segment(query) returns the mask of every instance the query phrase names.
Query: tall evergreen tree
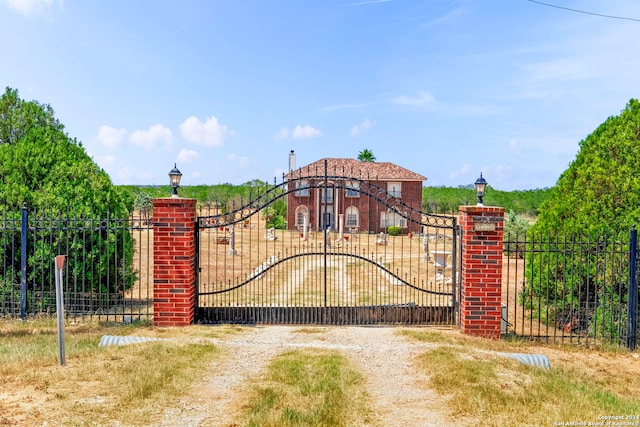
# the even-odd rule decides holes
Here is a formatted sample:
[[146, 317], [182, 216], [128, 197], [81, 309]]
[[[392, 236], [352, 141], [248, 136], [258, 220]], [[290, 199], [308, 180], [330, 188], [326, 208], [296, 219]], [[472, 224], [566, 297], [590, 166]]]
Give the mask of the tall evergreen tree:
[[25, 201], [30, 208], [71, 211], [75, 213], [102, 212], [108, 211], [116, 215], [124, 215], [127, 211], [123, 194], [117, 187], [113, 186], [109, 176], [89, 157], [81, 143], [67, 135], [62, 124], [56, 119], [52, 107], [33, 101], [25, 101], [19, 98], [17, 90], [7, 88], [0, 100], [0, 207], [7, 209], [18, 209]]
[[625, 332], [628, 267], [623, 263], [611, 262], [611, 256], [622, 247], [619, 242], [627, 238], [629, 229], [640, 221], [640, 102], [631, 99], [619, 116], [610, 117], [580, 143], [580, 149], [575, 159], [561, 175], [547, 200], [540, 207], [540, 214], [531, 234], [536, 240], [535, 249], [532, 243], [526, 264], [527, 289], [519, 296], [523, 305], [535, 311], [550, 323], [571, 329], [581, 324], [582, 331], [616, 340], [623, 337]]
[[640, 222], [640, 140], [640, 101], [631, 99], [619, 116], [610, 117], [580, 143], [580, 149], [575, 159], [561, 175], [550, 195], [540, 208], [540, 214], [536, 226], [538, 230], [551, 230], [565, 232], [578, 232], [590, 234], [625, 230]]
[[[134, 283], [135, 273], [132, 267], [133, 241], [131, 235], [123, 225], [114, 229], [103, 225], [102, 216], [108, 212], [111, 219], [120, 218], [120, 224], [127, 224], [128, 212], [123, 191], [113, 185], [108, 175], [91, 160], [81, 143], [65, 134], [63, 125], [56, 119], [50, 106], [20, 99], [17, 91], [8, 87], [0, 99], [0, 208], [5, 225], [14, 223], [6, 219], [20, 219], [19, 209], [25, 202], [30, 210], [31, 223], [27, 241], [27, 271], [28, 291], [32, 296], [38, 293], [42, 310], [49, 310], [52, 302], [42, 289], [43, 285], [53, 283], [52, 261], [54, 256], [64, 250], [75, 255], [68, 258], [67, 271], [78, 292], [109, 294], [111, 301]], [[0, 285], [9, 291], [2, 295], [11, 295], [15, 286], [11, 278], [17, 278], [21, 271], [21, 254], [14, 242], [20, 242], [19, 228], [0, 228]]]

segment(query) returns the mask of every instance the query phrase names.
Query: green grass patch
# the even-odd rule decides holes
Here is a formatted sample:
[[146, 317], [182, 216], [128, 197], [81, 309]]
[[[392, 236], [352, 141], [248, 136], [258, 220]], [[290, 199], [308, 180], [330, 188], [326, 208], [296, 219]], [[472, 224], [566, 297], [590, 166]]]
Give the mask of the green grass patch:
[[345, 357], [334, 351], [308, 350], [298, 350], [284, 353], [274, 358], [268, 366], [268, 372], [263, 380], [253, 389], [243, 426], [342, 426], [365, 425], [370, 423], [363, 377], [352, 368]]

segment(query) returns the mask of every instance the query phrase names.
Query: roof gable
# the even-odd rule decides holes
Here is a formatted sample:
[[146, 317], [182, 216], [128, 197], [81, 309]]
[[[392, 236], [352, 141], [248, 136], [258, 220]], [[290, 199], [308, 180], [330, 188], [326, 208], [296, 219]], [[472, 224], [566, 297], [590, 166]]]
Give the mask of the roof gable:
[[390, 162], [362, 162], [356, 159], [342, 158], [324, 158], [295, 170], [285, 175], [285, 179], [295, 178], [307, 175], [320, 175], [324, 174], [324, 168], [325, 160], [327, 163], [327, 171], [329, 175], [351, 176], [363, 179], [374, 179], [388, 181], [423, 181], [427, 179], [426, 177]]

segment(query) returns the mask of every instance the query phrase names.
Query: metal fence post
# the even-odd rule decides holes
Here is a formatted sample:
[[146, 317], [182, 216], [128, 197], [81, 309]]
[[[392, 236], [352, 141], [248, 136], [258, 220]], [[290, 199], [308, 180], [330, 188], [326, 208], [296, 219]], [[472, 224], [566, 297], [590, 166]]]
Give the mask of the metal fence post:
[[55, 257], [55, 274], [56, 296], [57, 325], [58, 331], [58, 339], [59, 357], [60, 365], [66, 365], [64, 332], [64, 303], [63, 280], [63, 271], [66, 255], [59, 255]]
[[638, 300], [637, 277], [637, 228], [634, 226], [630, 233], [629, 252], [629, 264], [628, 297], [627, 338], [627, 347], [632, 351], [636, 350], [637, 336], [637, 312]]
[[21, 304], [20, 317], [22, 320], [26, 320], [27, 304], [27, 248], [28, 226], [28, 208], [25, 201], [21, 210], [21, 280], [20, 284], [21, 294]]

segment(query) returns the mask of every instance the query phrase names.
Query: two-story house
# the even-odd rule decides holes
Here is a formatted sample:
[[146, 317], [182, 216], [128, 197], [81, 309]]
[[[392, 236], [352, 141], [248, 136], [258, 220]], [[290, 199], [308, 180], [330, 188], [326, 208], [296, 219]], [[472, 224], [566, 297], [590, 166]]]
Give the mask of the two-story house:
[[390, 162], [362, 162], [356, 159], [340, 158], [326, 158], [296, 169], [295, 164], [295, 156], [292, 150], [289, 165], [290, 172], [284, 177], [291, 185], [288, 201], [287, 223], [289, 229], [301, 229], [306, 219], [309, 228], [316, 230], [329, 229], [337, 232], [341, 220], [344, 231], [353, 230], [373, 233], [386, 232], [389, 226], [401, 226], [403, 234], [422, 232], [420, 224], [407, 220], [398, 210], [405, 210], [409, 207], [417, 211], [422, 211], [422, 184], [428, 178]]

